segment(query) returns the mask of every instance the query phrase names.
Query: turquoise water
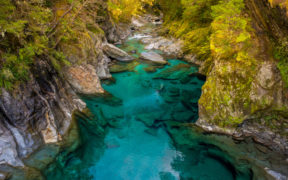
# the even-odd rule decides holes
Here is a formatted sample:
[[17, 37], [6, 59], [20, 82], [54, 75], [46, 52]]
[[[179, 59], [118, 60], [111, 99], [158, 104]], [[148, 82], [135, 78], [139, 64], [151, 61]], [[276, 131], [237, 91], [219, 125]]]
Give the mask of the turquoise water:
[[[201, 88], [205, 80], [197, 75], [197, 67], [177, 59], [170, 59], [168, 65], [163, 66], [155, 65], [140, 61], [130, 63], [128, 71], [113, 74], [114, 81], [103, 81], [103, 88], [108, 92], [104, 95], [94, 96], [83, 96], [82, 98], [87, 104], [89, 112], [76, 114], [79, 138], [74, 140], [80, 145], [76, 149], [65, 147], [52, 163], [42, 172], [47, 180], [89, 180], [189, 180], [244, 180], [252, 179], [253, 175], [248, 162], [237, 159], [238, 155], [241, 160], [243, 155], [231, 149], [237, 149], [230, 138], [217, 140], [213, 137], [206, 135], [192, 124], [198, 119], [198, 103], [201, 93]], [[144, 46], [139, 39], [131, 37], [125, 44], [119, 47], [138, 58], [141, 52], [145, 51]], [[123, 68], [123, 62], [115, 68]], [[229, 145], [222, 146], [225, 142]]]
[[91, 113], [90, 115], [78, 114], [78, 120], [81, 144], [79, 148], [71, 152], [64, 150], [50, 166], [43, 172], [48, 180], [84, 179], [107, 180], [160, 180], [187, 179], [215, 180], [250, 179], [252, 175], [248, 168], [233, 167], [231, 158], [218, 147], [204, 143], [200, 139], [186, 143], [180, 142], [182, 137], [178, 136], [181, 125], [195, 122], [198, 117], [198, 107], [197, 102], [201, 94], [201, 87], [205, 81], [199, 79], [194, 73], [197, 72], [197, 68], [179, 60], [169, 60], [169, 64], [152, 73], [145, 72], [146, 68], [154, 65], [142, 63], [134, 68], [134, 72], [125, 72], [113, 74], [116, 83], [103, 84], [104, 89], [108, 92], [105, 96], [97, 97], [83, 97]]

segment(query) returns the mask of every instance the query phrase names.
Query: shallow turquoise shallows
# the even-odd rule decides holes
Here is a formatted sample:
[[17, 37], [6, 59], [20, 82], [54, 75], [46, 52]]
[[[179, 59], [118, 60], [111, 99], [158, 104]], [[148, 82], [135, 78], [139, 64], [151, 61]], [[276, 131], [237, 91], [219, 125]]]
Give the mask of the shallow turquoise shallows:
[[[233, 159], [218, 147], [198, 138], [197, 131], [191, 126], [198, 118], [198, 100], [201, 94], [201, 88], [204, 82], [197, 74], [197, 68], [182, 61], [170, 59], [168, 65], [155, 68], [152, 64], [141, 62], [130, 72], [114, 73], [115, 83], [110, 82], [102, 85], [109, 94], [99, 97], [83, 97], [91, 113], [90, 115], [77, 115], [80, 137], [80, 147], [71, 152], [67, 149], [63, 151], [49, 167], [43, 172], [48, 180], [84, 179], [107, 180], [172, 180], [176, 179], [191, 180], [217, 180], [252, 179], [252, 174], [247, 166], [233, 166]], [[141, 45], [137, 45], [137, 49], [143, 50]], [[192, 129], [188, 131], [188, 127]]]

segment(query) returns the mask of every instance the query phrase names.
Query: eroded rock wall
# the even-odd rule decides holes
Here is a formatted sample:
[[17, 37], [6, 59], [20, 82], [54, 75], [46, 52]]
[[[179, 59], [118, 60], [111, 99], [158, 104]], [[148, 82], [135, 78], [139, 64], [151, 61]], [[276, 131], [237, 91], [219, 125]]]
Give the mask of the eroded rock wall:
[[112, 78], [107, 65], [112, 61], [103, 51], [103, 45], [109, 43], [120, 41], [130, 33], [129, 24], [119, 30], [117, 25], [113, 22], [108, 13], [106, 1], [90, 0], [77, 4], [78, 0], [71, 4], [64, 0], [53, 2], [52, 10], [55, 17], [55, 25], [48, 37], [55, 40], [52, 47], [63, 53], [68, 61], [65, 66], [59, 68], [52, 56], [48, 55], [39, 56], [30, 70], [29, 81], [22, 83], [11, 90], [1, 89], [0, 99], [0, 179], [6, 176], [12, 169], [3, 167], [18, 167], [22, 168], [26, 165], [24, 160], [31, 155], [34, 151], [47, 144], [61, 144], [69, 132], [72, 120], [72, 115], [75, 110], [83, 110], [87, 106], [76, 94], [91, 94], [104, 93], [100, 83], [100, 79]]
[[1, 144], [0, 148], [1, 152], [0, 158], [1, 160], [1, 164], [8, 164], [14, 166], [24, 166], [23, 162], [20, 160], [28, 156], [43, 144], [54, 143], [61, 141], [62, 137], [66, 133], [72, 119], [72, 114], [75, 109], [81, 109], [85, 108], [85, 103], [80, 100], [67, 83], [59, 78], [56, 73], [46, 61], [39, 60], [35, 67], [34, 73], [31, 76], [31, 80], [12, 92], [9, 92], [3, 89], [0, 99], [1, 108]]

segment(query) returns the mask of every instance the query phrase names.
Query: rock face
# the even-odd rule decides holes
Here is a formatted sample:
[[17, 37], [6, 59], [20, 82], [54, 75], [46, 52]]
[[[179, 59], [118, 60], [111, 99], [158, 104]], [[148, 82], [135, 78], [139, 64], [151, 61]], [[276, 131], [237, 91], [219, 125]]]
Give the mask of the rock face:
[[104, 93], [104, 91], [102, 87], [101, 88], [101, 83], [96, 73], [96, 71], [94, 67], [90, 65], [81, 65], [83, 66], [79, 66], [69, 67], [66, 74], [68, 81], [75, 90], [78, 93], [83, 94], [87, 94], [87, 95], [91, 94]]
[[[103, 33], [98, 33], [100, 34], [95, 34], [91, 32], [86, 30], [82, 31], [87, 31], [85, 34], [79, 33], [78, 38], [78, 43], [70, 42], [72, 43], [60, 43], [60, 48], [66, 55], [67, 53], [67, 58], [71, 63], [72, 64], [83, 64], [83, 62], [87, 64], [90, 64], [96, 67], [96, 72], [99, 78], [101, 79], [105, 79], [110, 78], [112, 77], [109, 71], [108, 65], [111, 61], [104, 53], [101, 47], [104, 42], [105, 44], [106, 40]], [[77, 47], [81, 46], [81, 48]]]
[[150, 52], [145, 52], [141, 53], [141, 57], [140, 57], [141, 59], [149, 61], [160, 64], [167, 64], [167, 60], [166, 62], [163, 57], [157, 53], [156, 53], [152, 51], [148, 51]]
[[0, 97], [0, 147], [0, 165], [5, 164], [13, 166], [24, 166], [24, 165], [21, 159], [25, 158], [42, 145], [49, 143], [54, 143], [60, 141], [69, 128], [72, 117], [72, 112], [76, 109], [82, 109], [87, 105], [78, 98], [69, 85], [58, 78], [55, 71], [44, 61], [38, 60], [33, 70], [33, 75], [31, 75], [31, 80], [25, 84], [20, 86], [19, 89], [14, 90], [13, 94], [8, 92], [4, 88]]
[[236, 138], [252, 137], [254, 141], [268, 146], [272, 149], [288, 154], [288, 138], [287, 134], [288, 128], [288, 123], [287, 119], [288, 111], [288, 90], [283, 81], [279, 70], [277, 67], [277, 62], [267, 49], [271, 49], [271, 44], [268, 37], [272, 36], [276, 39], [282, 39], [282, 35], [287, 33], [287, 21], [283, 20], [279, 21], [282, 16], [277, 9], [271, 9], [268, 2], [257, 0], [249, 0], [245, 2], [251, 14], [252, 23], [257, 35], [253, 33], [253, 51], [256, 52], [255, 59], [251, 59], [249, 64], [245, 62], [241, 63], [234, 59], [228, 61], [214, 56], [213, 63], [207, 76], [207, 80], [202, 89], [202, 95], [199, 101], [199, 112], [200, 118], [197, 124], [209, 131], [225, 133], [232, 135]]
[[103, 50], [106, 54], [108, 56], [114, 59], [125, 62], [134, 60], [134, 57], [133, 57], [129, 55], [124, 51], [111, 44], [106, 44], [104, 45], [103, 46]]
[[[74, 33], [73, 38], [69, 38], [64, 41], [61, 38], [62, 34], [57, 29], [55, 34], [51, 35], [51, 39], [60, 37], [56, 49], [64, 55], [69, 62], [70, 66], [64, 67], [60, 70], [59, 66], [63, 66], [56, 59], [54, 64], [50, 56], [44, 55], [34, 60], [33, 68], [30, 71], [29, 81], [23, 83], [13, 90], [9, 91], [1, 88], [0, 101], [0, 179], [5, 179], [5, 176], [9, 176], [18, 166], [21, 172], [26, 170], [28, 165], [26, 161], [28, 157], [41, 147], [50, 144], [56, 145], [62, 144], [71, 130], [73, 125], [72, 120], [72, 115], [74, 111], [78, 110], [82, 111], [87, 105], [78, 97], [76, 93], [92, 94], [104, 92], [100, 84], [99, 78], [104, 79], [112, 77], [107, 66], [111, 60], [105, 54], [102, 48], [102, 44], [107, 43], [107, 37], [119, 42], [129, 31], [125, 28], [125, 33], [121, 33], [112, 22], [107, 9], [107, 5], [105, 1], [97, 1], [97, 5], [91, 4], [84, 7], [81, 11], [77, 11], [76, 20], [86, 23], [70, 26], [70, 30]], [[55, 4], [55, 16], [63, 14], [67, 9], [67, 2], [60, 1]], [[87, 8], [92, 11], [99, 8], [105, 13], [97, 15], [98, 19], [95, 23], [95, 16], [87, 16]], [[65, 21], [73, 16], [69, 14], [63, 16]], [[122, 58], [127, 59], [132, 58], [125, 54]], [[38, 160], [45, 165], [44, 161]]]
[[129, 25], [121, 23], [117, 24], [116, 23], [112, 23], [110, 22], [110, 18], [109, 18], [102, 24], [100, 24], [102, 29], [104, 30], [106, 37], [108, 41], [109, 42], [115, 44], [122, 43], [131, 33], [131, 28]]

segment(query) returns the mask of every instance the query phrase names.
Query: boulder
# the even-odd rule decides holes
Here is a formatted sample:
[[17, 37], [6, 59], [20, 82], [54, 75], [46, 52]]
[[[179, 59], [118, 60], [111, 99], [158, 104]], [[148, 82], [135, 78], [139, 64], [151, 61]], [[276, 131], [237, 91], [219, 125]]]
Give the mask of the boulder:
[[167, 64], [167, 60], [166, 62], [163, 57], [160, 55], [152, 51], [148, 51], [150, 52], [145, 52], [141, 53], [141, 57], [140, 57], [141, 59], [146, 60], [157, 63], [162, 64]]
[[96, 71], [92, 65], [80, 65], [82, 66], [77, 66], [69, 67], [69, 68], [66, 73], [67, 80], [76, 91], [77, 93], [84, 94], [93, 94], [104, 93], [104, 91], [102, 87], [101, 86], [100, 81], [96, 73]]
[[113, 64], [109, 67], [109, 71], [112, 73], [116, 73], [130, 71], [130, 72], [134, 71], [135, 67], [139, 65], [139, 62], [135, 61], [131, 61], [133, 62], [125, 63], [120, 63], [122, 62]]
[[106, 55], [110, 57], [119, 61], [123, 61], [125, 62], [134, 60], [134, 57], [130, 56], [129, 54], [122, 50], [111, 44], [107, 44], [103, 45], [103, 50]]

